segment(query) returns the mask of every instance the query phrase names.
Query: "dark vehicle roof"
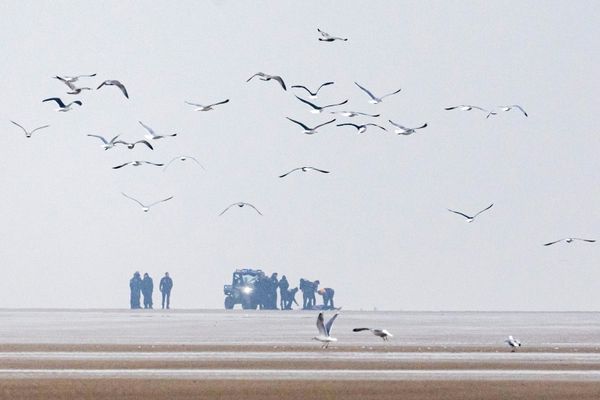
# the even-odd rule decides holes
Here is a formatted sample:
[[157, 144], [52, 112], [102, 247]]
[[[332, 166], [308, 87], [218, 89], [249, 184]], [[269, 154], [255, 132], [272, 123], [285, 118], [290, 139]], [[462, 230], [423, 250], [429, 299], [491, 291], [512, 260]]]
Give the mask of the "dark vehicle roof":
[[253, 270], [255, 269], [236, 269], [234, 273], [236, 274], [247, 275], [258, 275], [258, 274], [263, 272], [263, 271], [259, 269]]

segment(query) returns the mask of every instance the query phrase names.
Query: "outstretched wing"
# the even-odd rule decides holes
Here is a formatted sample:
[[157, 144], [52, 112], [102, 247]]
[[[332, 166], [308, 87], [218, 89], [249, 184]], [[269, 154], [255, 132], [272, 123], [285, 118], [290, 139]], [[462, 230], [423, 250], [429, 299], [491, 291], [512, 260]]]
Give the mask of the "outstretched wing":
[[326, 107], [320, 107], [304, 99], [300, 98], [300, 97], [295, 95], [296, 98], [302, 102], [310, 106], [314, 109], [318, 110]]
[[327, 38], [331, 37], [330, 36], [330, 34], [327, 34], [329, 33], [323, 31], [318, 28], [317, 29], [319, 33], [320, 33], [322, 37]]
[[305, 90], [311, 95], [316, 96], [316, 95], [318, 92], [318, 91], [314, 93], [309, 90], [309, 89], [304, 86], [300, 85], [294, 85], [290, 87], [293, 88], [301, 88]]
[[528, 116], [528, 115], [526, 111], [519, 105], [513, 105], [512, 107], [516, 108], [522, 112], [527, 118]]
[[328, 337], [331, 333], [332, 326], [337, 317], [338, 317], [339, 313], [336, 313], [327, 323], [325, 326]]
[[212, 104], [209, 105], [209, 107], [215, 106], [218, 105], [225, 104], [229, 102], [229, 99], [226, 99], [226, 100]]
[[295, 171], [302, 169], [300, 168], [295, 168], [290, 171], [284, 174], [279, 176], [279, 178], [283, 178]]
[[143, 163], [156, 166], [164, 166], [164, 164], [162, 163], [157, 163], [146, 161], [142, 161]]
[[461, 212], [449, 209], [447, 210], [449, 211], [456, 214], [460, 215], [468, 219], [472, 219], [472, 217], [465, 214]]
[[145, 145], [152, 150], [154, 150], [153, 146], [147, 141], [145, 140], [140, 140], [133, 143], [134, 147], [137, 144], [143, 144]]
[[238, 203], [234, 203], [230, 205], [219, 214], [220, 217], [222, 215], [232, 207], [236, 205], [238, 205]]
[[555, 244], [564, 240], [566, 239], [561, 239], [559, 240], [554, 241], [547, 243], [545, 243], [544, 246], [549, 246]]
[[385, 95], [380, 98], [382, 99], [392, 95], [399, 93], [402, 90], [400, 89], [397, 90], [391, 93]]
[[262, 216], [263, 214], [253, 205], [249, 203], [244, 203], [244, 204], [249, 206], [255, 210], [258, 214]]
[[30, 135], [39, 130], [49, 127], [51, 125], [43, 125], [45, 126], [41, 126], [34, 129], [30, 132]]
[[398, 128], [406, 131], [409, 130], [408, 128], [401, 125], [392, 121], [393, 120], [388, 120], [390, 124]]
[[197, 103], [193, 103], [188, 101], [184, 101], [186, 104], [198, 107], [205, 107], [202, 105]]
[[329, 173], [329, 171], [322, 170], [314, 167], [308, 167], [311, 169], [318, 172], [325, 173]]
[[387, 129], [377, 124], [372, 123], [368, 123], [364, 125], [367, 126], [374, 126], [379, 128], [385, 131], [387, 131]]
[[98, 90], [102, 87], [106, 85], [108, 81], [105, 81], [103, 82], [98, 86], [96, 90]]
[[322, 336], [328, 336], [327, 331], [324, 324], [324, 317], [322, 312], [320, 313], [319, 313], [316, 324], [318, 331]]
[[354, 328], [353, 331], [353, 332], [368, 331], [372, 329], [368, 328]]
[[339, 103], [327, 105], [322, 107], [320, 107], [324, 109], [325, 108], [331, 107], [338, 106], [345, 104], [349, 101], [347, 100], [344, 101]]
[[119, 81], [115, 81], [117, 80], [113, 81], [113, 84], [119, 88], [126, 98], [129, 98], [128, 93], [124, 85]]
[[576, 240], [588, 242], [592, 243], [597, 241], [593, 239], [574, 238], [573, 239], [574, 240]]
[[283, 80], [280, 76], [273, 76], [272, 79], [276, 80], [282, 87], [286, 92], [287, 90], [286, 86]]
[[155, 205], [160, 203], [165, 202], [172, 199], [174, 197], [172, 196], [169, 197], [165, 199], [159, 200], [148, 205], [148, 209], [149, 208]]
[[356, 85], [366, 93], [374, 100], [377, 100], [377, 98], [367, 89], [362, 86], [356, 82], [354, 82], [355, 84]]
[[492, 203], [491, 205], [482, 210], [475, 214], [473, 218], [477, 217], [477, 216], [493, 207], [494, 204]]
[[126, 194], [122, 192], [121, 192], [123, 196], [135, 202], [141, 206], [142, 207], [146, 207], [146, 206], [136, 199], [132, 197], [131, 197]]
[[119, 169], [130, 164], [132, 162], [126, 162], [126, 163], [112, 167], [114, 169]]
[[300, 122], [295, 120], [288, 117], [285, 117], [289, 120], [299, 125], [305, 129], [306, 130], [312, 130], [309, 127], [304, 124]]
[[317, 129], [328, 124], [332, 123], [336, 121], [335, 117], [334, 119], [331, 120], [327, 122], [317, 125], [314, 129]]
[[56, 77], [54, 78], [59, 80], [68, 86], [70, 89], [75, 90], [76, 88], [76, 86], [70, 81], [63, 78], [59, 76], [54, 76]]
[[320, 85], [317, 90], [316, 89], [315, 95], [318, 94], [318, 93], [321, 89], [322, 88], [325, 86], [331, 85], [335, 83], [332, 81], [329, 82], [326, 82]]
[[52, 97], [54, 98], [48, 98], [43, 100], [42, 102], [53, 101], [54, 101], [60, 106], [58, 107], [64, 108], [65, 106], [65, 105], [61, 99], [56, 97]]
[[248, 82], [252, 79], [257, 76], [262, 76], [262, 73], [258, 72], [260, 73], [256, 73], [249, 78], [248, 78], [246, 82]]
[[141, 125], [142, 126], [153, 136], [157, 136], [156, 135], [153, 129], [143, 123], [144, 122], [138, 121]]
[[11, 120], [9, 120], [10, 122], [19, 127], [23, 130], [26, 135], [28, 135], [29, 134], [25, 128], [19, 124]]
[[346, 126], [351, 126], [357, 129], [360, 129], [360, 126], [356, 124], [350, 123], [343, 123], [335, 125], [339, 127]]
[[[108, 143], [104, 137], [97, 135], [89, 134], [86, 136], [93, 137], [100, 139], [104, 144], [108, 144]], [[124, 143], [123, 141], [122, 143]]]

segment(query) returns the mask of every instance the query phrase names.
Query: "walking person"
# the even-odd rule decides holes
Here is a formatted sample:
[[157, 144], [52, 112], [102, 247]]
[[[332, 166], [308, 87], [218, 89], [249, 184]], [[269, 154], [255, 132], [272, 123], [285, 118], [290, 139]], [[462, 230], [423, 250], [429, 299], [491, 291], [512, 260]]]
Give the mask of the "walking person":
[[136, 271], [133, 276], [130, 280], [129, 284], [130, 290], [130, 309], [140, 309], [140, 294], [142, 281], [140, 277], [140, 273]]
[[152, 293], [153, 295], [153, 281], [149, 274], [145, 273], [143, 278], [141, 282], [141, 289], [143, 297], [144, 308], [149, 309], [153, 309]]
[[162, 295], [162, 309], [165, 309], [166, 304], [166, 309], [170, 309], [170, 296], [173, 285], [173, 282], [167, 271], [164, 276], [160, 281], [159, 285], [159, 289]]

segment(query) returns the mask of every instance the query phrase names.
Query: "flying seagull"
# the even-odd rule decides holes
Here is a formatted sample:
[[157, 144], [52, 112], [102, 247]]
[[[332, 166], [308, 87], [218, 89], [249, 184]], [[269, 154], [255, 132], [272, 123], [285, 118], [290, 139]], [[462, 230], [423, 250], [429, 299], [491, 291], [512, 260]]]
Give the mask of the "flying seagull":
[[208, 105], [203, 105], [186, 101], [185, 102], [186, 104], [191, 105], [197, 107], [194, 111], [209, 111], [213, 110], [213, 106], [229, 103], [229, 99], [226, 99], [226, 100]]
[[316, 171], [321, 173], [325, 173], [326, 174], [330, 172], [328, 171], [327, 171], [319, 169], [312, 167], [299, 167], [294, 169], [284, 174], [279, 176], [279, 178], [283, 178], [292, 173], [296, 171], [308, 172], [309, 171]]
[[331, 85], [335, 83], [333, 82], [327, 82], [322, 84], [318, 87], [316, 91], [312, 91], [305, 86], [301, 85], [294, 85], [290, 87], [293, 88], [301, 88], [305, 90], [309, 93], [311, 99], [316, 99], [320, 90], [325, 86]]
[[334, 114], [339, 114], [345, 117], [355, 117], [361, 115], [359, 116], [378, 117], [381, 115], [379, 114], [369, 114], [361, 112], [353, 111], [332, 111], [329, 113]]
[[568, 237], [570, 238], [565, 238], [544, 244], [544, 246], [548, 246], [564, 241], [567, 243], [571, 243], [574, 241], [581, 241], [588, 242], [592, 243], [597, 241], [593, 239], [574, 238]]
[[342, 41], [346, 41], [349, 39], [345, 38], [344, 38], [333, 36], [317, 28], [318, 31], [321, 35], [322, 36], [318, 38], [319, 41], [332, 42], [338, 40]]
[[377, 97], [374, 95], [367, 89], [356, 82], [354, 82], [357, 86], [365, 92], [371, 99], [370, 101], [369, 99], [369, 103], [373, 104], [377, 104], [382, 102], [384, 98], [398, 93], [402, 90], [400, 89], [399, 89], [391, 93], [385, 95], [381, 97]]
[[504, 106], [497, 106], [503, 111], [509, 111], [513, 109], [516, 109], [523, 113], [524, 117], [528, 117], [528, 115], [526, 111], [519, 105], [506, 105]]
[[90, 90], [92, 89], [88, 87], [84, 87], [78, 88], [73, 82], [75, 81], [70, 81], [63, 78], [59, 76], [55, 76], [54, 78], [59, 80], [64, 83], [69, 87], [70, 91], [67, 92], [67, 94], [75, 95], [81, 93], [81, 91], [86, 90]]
[[516, 348], [521, 347], [521, 342], [513, 337], [514, 336], [508, 336], [508, 338], [503, 342], [507, 343], [512, 349], [511, 352], [515, 352], [516, 350]]
[[262, 216], [263, 215], [256, 207], [249, 203], [243, 202], [238, 202], [230, 205], [224, 210], [218, 215], [220, 216], [222, 215], [227, 211], [232, 207], [235, 206], [237, 206], [241, 208], [245, 206], [248, 206], [254, 209], [258, 214]]
[[61, 79], [59, 80], [66, 81], [72, 83], [77, 81], [80, 79], [78, 78], [88, 77], [92, 77], [96, 76], [96, 73], [87, 75], [65, 76], [55, 76], [56, 79]]
[[355, 328], [354, 327], [353, 332], [367, 331], [371, 331], [372, 334], [376, 336], [380, 337], [384, 340], [382, 341], [388, 341], [390, 337], [391, 339], [393, 336], [390, 332], [385, 329], [362, 328]]
[[54, 111], [61, 112], [65, 112], [70, 111], [72, 106], [75, 104], [82, 106], [82, 102], [78, 100], [73, 101], [65, 105], [65, 104], [60, 98], [55, 97], [51, 98], [48, 98], [43, 100], [42, 102], [54, 101], [58, 104], [59, 108]]
[[125, 97], [129, 99], [128, 93], [125, 87], [120, 81], [116, 80], [106, 80], [100, 84], [97, 89], [97, 90], [104, 86], [117, 86], [121, 91], [124, 95]]
[[51, 125], [46, 125], [38, 127], [30, 131], [27, 131], [24, 127], [17, 123], [11, 120], [10, 121], [10, 122], [17, 126], [21, 128], [25, 134], [27, 138], [30, 138], [34, 132], [48, 127]]
[[379, 128], [385, 131], [387, 131], [388, 130], [379, 125], [373, 123], [369, 123], [360, 125], [351, 123], [344, 123], [335, 125], [339, 127], [344, 126], [351, 126], [357, 129], [358, 133], [363, 133], [367, 131], [368, 126], [374, 126]]
[[145, 145], [152, 150], [154, 150], [153, 146], [147, 141], [145, 140], [140, 140], [133, 142], [127, 142], [120, 140], [118, 140], [113, 143], [115, 144], [122, 144], [126, 146], [127, 146], [128, 149], [134, 149], [134, 147], [138, 144], [143, 144]]
[[164, 166], [164, 164], [160, 163], [155, 163], [147, 161], [139, 160], [135, 160], [137, 161], [133, 161], [127, 162], [123, 164], [112, 167], [114, 169], [119, 169], [125, 166], [131, 165], [136, 167], [145, 164], [157, 166]]
[[329, 320], [325, 325], [324, 321], [324, 316], [322, 312], [318, 315], [316, 324], [319, 334], [311, 339], [319, 341], [324, 343], [322, 348], [326, 349], [332, 341], [336, 343], [337, 339], [331, 336], [331, 329], [334, 322], [337, 317], [338, 317], [339, 313], [335, 313]]
[[125, 142], [119, 141], [117, 141], [117, 138], [121, 135], [117, 135], [114, 137], [109, 141], [103, 137], [98, 135], [89, 134], [86, 136], [93, 137], [100, 139], [103, 143], [102, 147], [106, 150], [113, 148], [117, 143], [121, 143], [125, 144]]
[[394, 132], [401, 135], [410, 135], [416, 132], [416, 130], [421, 129], [422, 129], [428, 126], [428, 124], [426, 123], [418, 127], [410, 128], [408, 128], [396, 123], [391, 120], [389, 120], [390, 124], [397, 128], [394, 131]]
[[490, 209], [494, 204], [492, 203], [491, 205], [475, 214], [474, 216], [470, 216], [458, 211], [456, 211], [449, 209], [447, 210], [449, 211], [456, 214], [460, 215], [466, 218], [469, 223], [473, 222], [473, 221], [477, 216], [486, 211]]
[[285, 117], [289, 120], [299, 125], [304, 129], [303, 133], [311, 135], [317, 133], [317, 129], [325, 125], [332, 123], [336, 121], [336, 119], [333, 119], [329, 121], [316, 126], [317, 127], [311, 128], [310, 128], [304, 124], [298, 121], [292, 119], [288, 117]]
[[273, 75], [269, 75], [262, 72], [258, 72], [250, 77], [246, 82], [248, 82], [255, 77], [258, 76], [261, 80], [266, 81], [274, 80], [278, 82], [285, 92], [287, 89], [285, 84], [283, 80], [280, 76]]
[[172, 196], [168, 197], [168, 198], [157, 201], [148, 205], [145, 205], [136, 199], [132, 197], [131, 197], [126, 194], [122, 192], [122, 195], [131, 200], [137, 203], [142, 207], [142, 211], [147, 212], [148, 212], [151, 207], [157, 204], [170, 200], [174, 197]]
[[195, 158], [191, 156], [182, 155], [174, 158], [166, 164], [164, 168], [163, 167], [163, 171], [167, 171], [166, 170], [171, 164], [172, 163], [177, 160], [184, 162], [188, 160], [188, 159], [192, 160], [197, 164], [203, 169], [205, 169], [203, 165]]
[[169, 135], [159, 135], [155, 133], [153, 129], [146, 125], [142, 122], [138, 121], [149, 133], [143, 136], [149, 141], [161, 139], [167, 137], [172, 137], [177, 136], [177, 132]]
[[488, 118], [493, 115], [497, 115], [498, 114], [494, 111], [488, 110], [484, 108], [478, 106], [470, 105], [460, 105], [456, 106], [446, 107], [445, 110], [453, 110], [457, 109], [461, 111], [464, 111], [479, 110], [485, 113], [486, 113], [486, 118]]
[[316, 114], [321, 113], [323, 112], [325, 108], [333, 107], [345, 104], [349, 101], [347, 100], [343, 101], [339, 103], [322, 106], [318, 106], [313, 103], [301, 98], [297, 96], [295, 96], [297, 99], [306, 104], [310, 106], [313, 109], [309, 112]]

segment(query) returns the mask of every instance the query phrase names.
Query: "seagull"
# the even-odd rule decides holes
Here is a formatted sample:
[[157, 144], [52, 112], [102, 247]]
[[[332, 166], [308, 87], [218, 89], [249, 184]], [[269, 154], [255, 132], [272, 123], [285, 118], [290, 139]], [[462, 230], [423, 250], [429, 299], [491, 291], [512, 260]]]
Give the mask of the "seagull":
[[131, 161], [117, 166], [111, 167], [114, 169], [119, 169], [125, 166], [129, 165], [137, 167], [142, 165], [145, 164], [157, 166], [162, 166], [165, 164], [159, 163], [155, 163], [147, 161], [139, 160], [135, 160], [137, 161]]
[[329, 121], [316, 126], [317, 127], [311, 128], [310, 128], [304, 124], [298, 121], [292, 119], [288, 117], [285, 117], [289, 120], [299, 125], [304, 129], [303, 133], [311, 135], [316, 133], [318, 128], [319, 128], [325, 125], [332, 123], [336, 121], [336, 119], [333, 119]]
[[381, 337], [384, 341], [388, 341], [390, 337], [391, 338], [394, 336], [388, 331], [384, 329], [363, 328], [355, 328], [354, 327], [353, 332], [367, 331], [367, 330], [372, 332], [375, 336]]
[[592, 243], [597, 241], [593, 239], [574, 238], [568, 237], [570, 238], [565, 238], [544, 244], [544, 246], [548, 246], [564, 241], [567, 243], [572, 243], [572, 242], [577, 240], [580, 241], [588, 242]]
[[374, 117], [378, 117], [381, 115], [379, 114], [370, 114], [354, 111], [332, 111], [329, 113], [334, 114], [339, 114], [345, 117], [355, 117], [360, 115], [363, 116]]
[[89, 134], [86, 136], [93, 137], [100, 139], [103, 143], [102, 147], [106, 150], [113, 148], [117, 143], [121, 143], [126, 144], [125, 142], [120, 141], [116, 141], [116, 139], [121, 135], [118, 135], [114, 137], [109, 141], [103, 137], [98, 135]]
[[488, 118], [493, 115], [497, 115], [497, 113], [493, 111], [477, 106], [471, 105], [460, 105], [456, 106], [446, 107], [445, 110], [451, 110], [458, 109], [461, 111], [465, 111], [478, 110], [482, 111], [486, 113], [486, 118]]
[[309, 93], [311, 99], [316, 99], [318, 95], [318, 92], [325, 86], [331, 85], [335, 83], [333, 82], [325, 82], [319, 86], [315, 92], [313, 92], [309, 89], [306, 87], [302, 85], [294, 85], [290, 87], [293, 88], [301, 88], [305, 90]]
[[528, 115], [526, 111], [519, 105], [506, 105], [504, 106], [497, 106], [503, 111], [509, 111], [513, 109], [516, 109], [520, 111], [524, 114], [525, 117], [528, 117]]
[[80, 94], [81, 91], [86, 90], [91, 90], [91, 88], [87, 87], [83, 87], [79, 88], [74, 85], [73, 81], [68, 80], [63, 78], [59, 76], [55, 76], [54, 78], [59, 80], [64, 83], [69, 87], [70, 91], [67, 92], [67, 94], [71, 94], [73, 95]]
[[30, 138], [34, 132], [48, 127], [51, 125], [46, 125], [38, 127], [30, 131], [27, 131], [24, 127], [17, 123], [11, 120], [9, 121], [23, 130], [27, 138]]
[[316, 324], [319, 334], [311, 339], [319, 341], [325, 344], [321, 347], [324, 349], [328, 348], [329, 344], [332, 342], [337, 342], [337, 338], [331, 337], [331, 329], [334, 321], [338, 317], [339, 313], [334, 314], [325, 325], [324, 322], [324, 317], [322, 311], [318, 316]]
[[280, 76], [273, 75], [269, 75], [262, 72], [258, 72], [250, 77], [246, 82], [248, 82], [252, 79], [257, 76], [259, 76], [261, 80], [265, 81], [274, 80], [278, 82], [282, 87], [285, 92], [287, 89], [285, 84], [283, 80]]
[[344, 126], [351, 126], [357, 129], [358, 133], [363, 133], [367, 131], [368, 126], [374, 126], [379, 128], [385, 131], [387, 131], [388, 130], [379, 125], [373, 123], [369, 123], [361, 125], [350, 123], [344, 123], [335, 125], [339, 127]]
[[279, 178], [283, 178], [292, 173], [296, 171], [308, 172], [309, 171], [316, 171], [322, 173], [328, 174], [330, 172], [328, 171], [327, 171], [319, 169], [312, 167], [299, 167], [294, 169], [284, 174], [279, 176]]
[[508, 340], [507, 338], [504, 342], [508, 344], [512, 349], [511, 352], [515, 352], [517, 347], [521, 347], [521, 342], [513, 337], [514, 336], [508, 336]]
[[218, 215], [220, 216], [222, 215], [227, 211], [232, 207], [235, 206], [237, 206], [241, 208], [245, 206], [248, 206], [254, 209], [258, 214], [262, 216], [263, 215], [256, 207], [249, 203], [242, 202], [238, 202], [230, 205], [224, 210]]
[[106, 80], [100, 84], [97, 89], [97, 90], [106, 85], [107, 86], [117, 86], [121, 91], [124, 95], [125, 97], [129, 99], [128, 93], [125, 87], [120, 81], [116, 80]]
[[78, 78], [88, 77], [92, 77], [96, 76], [96, 73], [88, 75], [64, 76], [61, 76], [63, 77], [57, 76], [54, 77], [57, 79], [61, 79], [59, 80], [66, 81], [72, 83], [77, 81], [80, 79]]
[[331, 42], [338, 40], [342, 41], [346, 41], [349, 39], [333, 36], [331, 35], [326, 32], [323, 31], [318, 28], [317, 30], [321, 35], [321, 37], [317, 39], [320, 41]]
[[142, 207], [142, 211], [147, 212], [148, 212], [151, 207], [162, 202], [165, 202], [172, 199], [174, 197], [172, 196], [168, 197], [168, 198], [157, 201], [148, 205], [145, 205], [136, 199], [132, 197], [131, 197], [126, 194], [122, 192], [122, 195], [131, 200], [132, 200], [137, 203]]
[[165, 171], [169, 167], [171, 163], [177, 160], [181, 161], [183, 162], [188, 160], [189, 159], [193, 160], [196, 163], [203, 169], [205, 169], [203, 165], [195, 158], [191, 156], [182, 155], [174, 158], [166, 164], [162, 171]]
[[117, 144], [122, 144], [126, 146], [127, 146], [128, 149], [134, 149], [134, 147], [138, 144], [143, 144], [145, 145], [152, 150], [154, 150], [153, 146], [147, 141], [145, 140], [139, 140], [135, 142], [127, 142], [120, 140], [114, 142], [115, 146]]
[[428, 126], [427, 122], [421, 126], [412, 128], [408, 128], [403, 126], [396, 123], [391, 120], [389, 120], [390, 124], [391, 124], [397, 128], [397, 129], [394, 130], [395, 133], [403, 135], [410, 135], [416, 132], [416, 130], [421, 129], [422, 129]]
[[326, 107], [327, 108], [342, 105], [347, 103], [349, 101], [347, 100], [339, 103], [327, 105], [325, 106], [318, 106], [313, 103], [303, 99], [297, 96], [295, 96], [297, 99], [304, 103], [309, 105], [313, 109], [309, 111], [315, 114], [322, 113]]
[[82, 102], [78, 100], [73, 101], [66, 105], [63, 102], [60, 98], [55, 97], [51, 98], [48, 98], [43, 100], [42, 102], [53, 101], [54, 101], [58, 104], [59, 108], [54, 111], [61, 112], [65, 112], [70, 111], [73, 104], [78, 104], [76, 105], [82, 106]]
[[377, 97], [373, 95], [370, 91], [362, 86], [356, 82], [354, 82], [357, 86], [365, 92], [367, 93], [367, 95], [372, 99], [368, 102], [372, 104], [377, 104], [382, 102], [384, 98], [392, 95], [396, 94], [402, 90], [400, 89], [399, 89], [391, 93], [385, 95], [381, 97]]
[[229, 99], [226, 99], [226, 100], [208, 105], [203, 105], [186, 101], [185, 102], [186, 104], [191, 105], [197, 107], [194, 111], [209, 111], [213, 110], [213, 106], [224, 104], [229, 102]]
[[172, 137], [177, 136], [177, 132], [169, 135], [157, 135], [152, 128], [151, 128], [140, 121], [138, 121], [149, 133], [143, 136], [149, 141], [156, 140], [167, 137]]
[[474, 216], [469, 216], [461, 212], [448, 209], [448, 211], [462, 216], [466, 218], [469, 223], [473, 222], [473, 221], [477, 216], [486, 211], [490, 209], [494, 204], [492, 203], [491, 205], [475, 214]]

